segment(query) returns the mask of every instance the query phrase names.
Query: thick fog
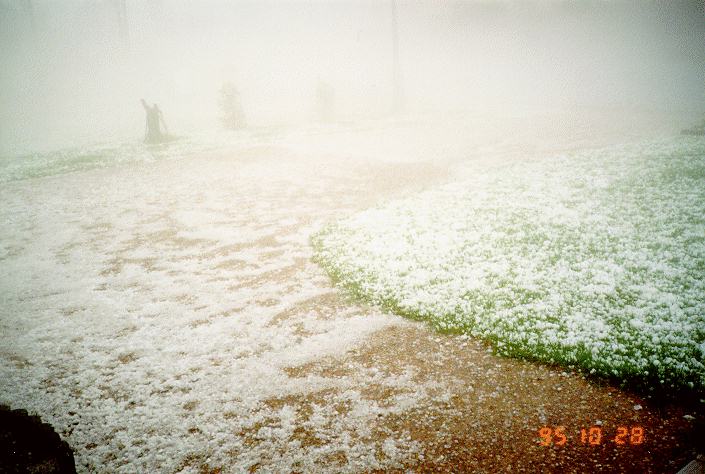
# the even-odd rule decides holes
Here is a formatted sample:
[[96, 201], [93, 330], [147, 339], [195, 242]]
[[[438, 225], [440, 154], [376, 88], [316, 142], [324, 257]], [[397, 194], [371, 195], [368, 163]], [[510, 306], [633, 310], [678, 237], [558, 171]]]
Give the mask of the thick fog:
[[0, 148], [2, 152], [112, 139], [139, 140], [144, 130], [144, 114], [139, 99], [159, 104], [172, 133], [185, 134], [196, 129], [220, 127], [218, 99], [223, 84], [230, 82], [237, 90], [249, 127], [294, 124], [316, 120], [316, 98], [323, 86], [332, 102], [331, 120], [383, 117], [393, 112], [395, 91], [405, 112], [464, 110], [480, 114], [491, 111], [569, 110], [577, 114], [596, 108], [614, 112], [615, 120], [628, 120], [631, 114], [645, 112], [691, 118], [705, 110], [705, 7], [703, 2], [596, 2], [447, 2], [397, 1], [398, 75], [394, 74], [394, 3], [390, 1], [300, 1], [204, 2], [154, 0], [30, 1], [0, 1]]

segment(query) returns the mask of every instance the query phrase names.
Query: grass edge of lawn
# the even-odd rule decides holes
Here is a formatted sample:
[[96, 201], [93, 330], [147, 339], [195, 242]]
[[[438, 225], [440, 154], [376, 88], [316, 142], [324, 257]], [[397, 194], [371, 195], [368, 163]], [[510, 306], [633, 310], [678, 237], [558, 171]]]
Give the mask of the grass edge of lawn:
[[494, 355], [514, 358], [579, 373], [594, 383], [616, 385], [621, 388], [644, 395], [667, 399], [686, 399], [696, 401], [705, 397], [705, 386], [700, 387], [681, 374], [675, 374], [662, 382], [658, 375], [647, 375], [634, 371], [626, 371], [615, 375], [608, 364], [595, 364], [587, 366], [586, 362], [593, 359], [587, 349], [577, 350], [582, 356], [570, 361], [561, 356], [561, 350], [566, 350], [558, 345], [546, 345], [537, 353], [534, 348], [522, 347], [520, 343], [507, 343], [497, 335], [484, 336], [473, 332], [471, 325], [443, 326], [438, 321], [458, 320], [453, 314], [445, 315], [440, 318], [403, 308], [394, 298], [376, 297], [362, 289], [361, 285], [350, 280], [331, 262], [322, 256], [323, 244], [322, 237], [336, 227], [330, 223], [311, 236], [309, 242], [314, 251], [312, 261], [321, 267], [331, 279], [334, 286], [341, 288], [352, 301], [371, 305], [380, 309], [385, 313], [397, 315], [414, 321], [423, 322], [439, 334], [466, 335], [480, 341], [490, 349]]

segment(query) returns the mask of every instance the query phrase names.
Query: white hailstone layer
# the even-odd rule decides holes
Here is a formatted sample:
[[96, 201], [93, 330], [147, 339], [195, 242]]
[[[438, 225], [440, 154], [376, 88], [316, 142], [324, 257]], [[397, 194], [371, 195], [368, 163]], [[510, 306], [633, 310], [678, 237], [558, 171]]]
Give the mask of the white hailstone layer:
[[576, 366], [609, 376], [683, 386], [705, 386], [704, 344], [705, 336], [705, 141], [679, 139], [607, 148], [542, 159], [500, 165], [465, 174], [468, 178], [401, 200], [386, 203], [330, 225], [313, 238], [317, 259], [341, 285], [363, 298], [413, 318], [429, 320], [438, 330], [463, 332], [492, 341], [500, 353]]

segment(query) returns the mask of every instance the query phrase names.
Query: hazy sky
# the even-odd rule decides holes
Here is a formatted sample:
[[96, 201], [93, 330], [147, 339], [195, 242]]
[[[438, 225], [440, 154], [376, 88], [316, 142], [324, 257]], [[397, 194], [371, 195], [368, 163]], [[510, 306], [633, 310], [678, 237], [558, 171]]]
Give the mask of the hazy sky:
[[[392, 10], [390, 1], [262, 1], [258, 2], [126, 0], [127, 35], [120, 32], [118, 1], [31, 1], [0, 1], [0, 151], [13, 149], [17, 144], [95, 140], [101, 137], [139, 138], [145, 125], [139, 98], [159, 103], [171, 128], [183, 132], [198, 127], [218, 127], [217, 91], [224, 81], [232, 81], [239, 90], [249, 124], [260, 125], [301, 122], [312, 118], [316, 85], [324, 80], [335, 92], [337, 114], [341, 119], [382, 116], [390, 111], [392, 80]], [[465, 109], [472, 111], [569, 108], [576, 111], [596, 107], [692, 113], [705, 110], [705, 1], [482, 2], [398, 1], [397, 5], [402, 82], [407, 111]]]

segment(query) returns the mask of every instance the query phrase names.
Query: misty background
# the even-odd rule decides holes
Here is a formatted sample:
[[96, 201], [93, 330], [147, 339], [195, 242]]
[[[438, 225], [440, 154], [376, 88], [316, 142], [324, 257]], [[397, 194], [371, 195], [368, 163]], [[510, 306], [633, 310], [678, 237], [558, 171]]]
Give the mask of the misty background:
[[[231, 81], [238, 92], [249, 127], [303, 124], [314, 120], [317, 85], [325, 83], [334, 93], [335, 120], [344, 121], [388, 116], [393, 110], [393, 3], [389, 1], [306, 1], [206, 2], [146, 0], [0, 1], [0, 153], [6, 154], [107, 140], [140, 140], [144, 131], [144, 114], [139, 98], [160, 105], [171, 131], [179, 136], [200, 129], [219, 128], [218, 93], [223, 84]], [[677, 129], [705, 113], [705, 1], [460, 2], [397, 2], [396, 6], [398, 27], [400, 83], [406, 113], [465, 111], [474, 114], [516, 114], [561, 111], [581, 115], [597, 108], [620, 122], [645, 114], [672, 121]]]

